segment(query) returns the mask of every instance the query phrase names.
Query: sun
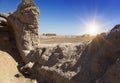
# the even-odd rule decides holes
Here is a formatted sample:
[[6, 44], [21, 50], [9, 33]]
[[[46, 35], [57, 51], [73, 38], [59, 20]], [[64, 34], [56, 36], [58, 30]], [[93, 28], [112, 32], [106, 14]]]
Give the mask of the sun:
[[96, 34], [100, 33], [100, 32], [99, 28], [100, 30], [100, 25], [98, 23], [94, 22], [88, 22], [87, 24], [86, 22], [85, 29], [87, 30], [85, 30], [87, 34], [94, 35], [98, 35]]
[[102, 28], [106, 26], [106, 22], [107, 23], [109, 22], [105, 20], [105, 16], [104, 19], [102, 16], [98, 15], [97, 14], [95, 10], [94, 15], [93, 13], [91, 17], [91, 15], [87, 16], [84, 17], [83, 15], [84, 18], [80, 18], [80, 23], [79, 27], [81, 27], [82, 34], [85, 34], [94, 35], [94, 36], [101, 33], [101, 31], [102, 33], [105, 28]]

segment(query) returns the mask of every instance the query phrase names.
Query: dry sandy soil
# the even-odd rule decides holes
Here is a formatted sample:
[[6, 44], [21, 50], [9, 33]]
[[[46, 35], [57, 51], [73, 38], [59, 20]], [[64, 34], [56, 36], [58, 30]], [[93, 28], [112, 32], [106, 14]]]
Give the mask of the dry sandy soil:
[[21, 75], [23, 74], [20, 74], [17, 68], [17, 64], [15, 60], [7, 53], [3, 51], [0, 51], [0, 57], [1, 55], [0, 60], [0, 83], [37, 83], [33, 80], [28, 79], [23, 76]]
[[87, 42], [93, 39], [95, 37], [93, 36], [84, 35], [82, 36], [40, 36], [40, 43], [43, 44], [48, 44], [61, 43], [74, 43]]

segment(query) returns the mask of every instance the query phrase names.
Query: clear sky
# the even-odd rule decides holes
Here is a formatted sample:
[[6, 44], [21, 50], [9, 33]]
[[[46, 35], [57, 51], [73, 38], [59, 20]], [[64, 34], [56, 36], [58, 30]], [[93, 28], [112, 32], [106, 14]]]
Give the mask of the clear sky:
[[[95, 26], [96, 23], [97, 27], [99, 26], [99, 32], [105, 31], [109, 31], [115, 25], [120, 23], [120, 0], [34, 0], [35, 4], [39, 7], [40, 11], [39, 24], [39, 30], [40, 34], [45, 33], [56, 33], [60, 35], [80, 35], [86, 33], [87, 33], [88, 27], [87, 28], [85, 27], [91, 25], [92, 22]], [[20, 0], [0, 0], [0, 12], [7, 12], [14, 11], [17, 7], [17, 5], [22, 1]], [[93, 23], [94, 21], [95, 23], [95, 24]], [[96, 33], [96, 30], [95, 31]]]

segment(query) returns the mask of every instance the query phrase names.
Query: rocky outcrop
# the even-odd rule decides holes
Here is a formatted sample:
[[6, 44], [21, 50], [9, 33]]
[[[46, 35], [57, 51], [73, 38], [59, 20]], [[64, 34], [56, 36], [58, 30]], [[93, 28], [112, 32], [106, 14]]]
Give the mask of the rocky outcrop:
[[120, 42], [119, 44], [120, 40], [120, 25], [116, 25], [111, 31], [108, 35], [107, 39], [110, 41], [113, 47], [111, 48], [111, 52], [109, 53], [112, 53], [108, 56], [110, 56], [110, 60], [112, 61], [112, 64], [108, 67], [106, 72], [104, 74], [98, 81], [98, 83], [119, 83], [120, 81]]
[[17, 48], [19, 50], [20, 54], [22, 57], [25, 63], [28, 63], [29, 61], [27, 57], [26, 59], [26, 57], [30, 51], [30, 50], [34, 50], [32, 49], [36, 48], [37, 44], [39, 43], [38, 38], [39, 38], [38, 33], [38, 21], [39, 11], [38, 9], [34, 4], [32, 0], [22, 0], [21, 4], [20, 4], [15, 12], [7, 14], [0, 14], [0, 16], [4, 18], [7, 21], [3, 21], [2, 20], [1, 25], [6, 26], [10, 28], [12, 32], [14, 32], [15, 39]]
[[40, 76], [38, 76], [38, 78], [42, 77], [42, 83], [46, 82], [49, 83], [62, 83], [60, 82], [67, 83], [72, 83], [72, 81], [70, 80], [76, 73], [77, 75], [77, 73], [79, 69], [77, 71], [74, 66], [75, 66], [75, 64], [78, 60], [82, 53], [86, 47], [87, 44], [82, 44], [82, 43], [80, 44], [57, 44], [53, 45], [55, 44], [44, 46], [46, 45], [41, 45], [39, 48], [35, 53], [36, 53], [35, 56], [32, 57], [32, 61], [34, 59], [33, 63], [34, 61], [35, 63], [33, 69], [35, 69], [35, 71], [37, 71]]
[[[120, 48], [120, 43], [119, 45], [120, 39], [120, 25], [116, 25], [107, 35], [102, 35], [102, 34], [97, 36], [87, 47], [85, 51], [85, 53], [83, 53], [78, 61], [79, 62], [75, 65], [80, 66], [80, 65], [82, 66], [81, 69], [78, 74], [77, 74], [71, 79], [75, 80], [75, 83], [81, 83], [79, 82], [84, 83], [119, 83], [120, 81], [120, 80], [116, 80], [120, 78], [119, 75], [120, 74], [119, 69], [119, 64], [120, 66], [119, 62]], [[111, 70], [117, 70], [118, 75], [116, 77], [116, 74], [113, 80], [112, 76], [113, 77], [115, 73], [116, 72]], [[107, 72], [112, 72], [110, 73]], [[107, 78], [105, 79], [102, 78]], [[118, 68], [115, 68], [116, 67]]]
[[[0, 50], [5, 50], [1, 48], [6, 47], [7, 44], [10, 48], [10, 49], [4, 48], [7, 49], [11, 54], [21, 67], [18, 66], [19, 71], [26, 77], [29, 78], [36, 79], [38, 83], [120, 83], [120, 57], [120, 43], [119, 45], [120, 39], [120, 25], [116, 25], [108, 34], [103, 33], [99, 35], [95, 36], [97, 37], [91, 41], [79, 43], [80, 44], [73, 44], [69, 43], [65, 44], [50, 44], [52, 45], [45, 44], [47, 45], [40, 44], [39, 46], [38, 25], [38, 21], [39, 11], [38, 9], [31, 0], [22, 0], [22, 3], [20, 4], [15, 12], [7, 14], [0, 14], [0, 15], [3, 19], [0, 20], [0, 25], [1, 29], [0, 30], [4, 33], [0, 33], [1, 38], [0, 42], [3, 44], [0, 44]], [[24, 61], [25, 65], [24, 66], [20, 64], [22, 63], [23, 64]], [[16, 54], [12, 53], [16, 52]]]

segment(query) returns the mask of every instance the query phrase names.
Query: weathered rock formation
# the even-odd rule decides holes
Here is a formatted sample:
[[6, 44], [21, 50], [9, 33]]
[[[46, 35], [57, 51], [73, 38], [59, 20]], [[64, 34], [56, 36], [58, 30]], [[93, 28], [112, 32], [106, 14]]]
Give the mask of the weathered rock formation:
[[[0, 14], [0, 18], [1, 17], [5, 19], [1, 19], [0, 23], [1, 29], [0, 29], [3, 34], [1, 33], [0, 35], [2, 39], [0, 41], [4, 44], [0, 44], [0, 50], [4, 50], [1, 48], [6, 46], [6, 44], [10, 46], [10, 49], [4, 48], [6, 49], [10, 52], [13, 52], [10, 54], [14, 53], [13, 50], [9, 50], [12, 48], [16, 49], [16, 55], [21, 57], [18, 57], [14, 59], [20, 64], [24, 61], [25, 65], [20, 65], [23, 67], [18, 68], [25, 76], [34, 79], [36, 79], [38, 83], [120, 83], [120, 56], [119, 58], [120, 52], [120, 25], [116, 25], [108, 34], [101, 34], [99, 35], [94, 39], [90, 42], [85, 42], [77, 44], [60, 44], [42, 45], [44, 44], [37, 45], [39, 44], [38, 23], [39, 10], [38, 9], [31, 0], [22, 0], [22, 2], [18, 7], [18, 8], [15, 12], [8, 14]], [[15, 57], [15, 53], [14, 56], [12, 57]]]
[[[95, 82], [100, 83], [118, 83], [120, 82], [120, 78], [119, 73], [120, 75], [119, 67], [120, 69], [119, 65], [120, 66], [119, 62], [120, 48], [120, 25], [116, 25], [107, 35], [103, 34], [97, 36], [87, 47], [84, 53], [83, 53], [78, 61], [79, 62], [75, 64], [78, 66], [81, 66], [81, 69], [79, 73], [75, 75], [72, 79], [75, 80], [76, 83], [97, 83]], [[113, 75], [117, 73], [114, 72], [116, 72], [119, 74], [117, 75]], [[112, 70], [116, 70], [117, 71], [112, 71]], [[103, 80], [104, 78], [104, 80], [105, 81], [100, 81]], [[112, 72], [110, 73], [107, 72]], [[105, 78], [106, 78], [105, 80], [104, 77]], [[118, 68], [115, 68], [116, 67]], [[112, 78], [113, 77], [115, 78]]]
[[7, 14], [0, 14], [0, 18], [1, 17], [5, 19], [5, 21], [3, 20], [1, 21], [1, 25], [8, 27], [9, 27], [9, 29], [15, 33], [13, 33], [15, 38], [17, 48], [25, 63], [28, 63], [29, 62], [28, 58], [26, 58], [29, 52], [35, 48], [36, 48], [36, 47], [38, 43], [38, 21], [39, 11], [38, 9], [34, 4], [32, 0], [22, 0], [22, 3], [20, 4], [15, 12]]

